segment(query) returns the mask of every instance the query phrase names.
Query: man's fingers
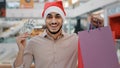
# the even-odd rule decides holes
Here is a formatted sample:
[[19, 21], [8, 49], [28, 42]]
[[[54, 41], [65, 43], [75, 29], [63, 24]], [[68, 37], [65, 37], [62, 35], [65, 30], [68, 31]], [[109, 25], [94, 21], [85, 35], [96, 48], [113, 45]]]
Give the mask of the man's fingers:
[[26, 33], [27, 34], [23, 34], [17, 37], [16, 40], [18, 44], [22, 44], [22, 41], [25, 41], [26, 39], [29, 35]]
[[23, 40], [22, 38], [26, 38], [31, 35], [27, 34], [23, 34], [19, 36], [18, 35], [17, 40], [18, 40], [22, 39]]

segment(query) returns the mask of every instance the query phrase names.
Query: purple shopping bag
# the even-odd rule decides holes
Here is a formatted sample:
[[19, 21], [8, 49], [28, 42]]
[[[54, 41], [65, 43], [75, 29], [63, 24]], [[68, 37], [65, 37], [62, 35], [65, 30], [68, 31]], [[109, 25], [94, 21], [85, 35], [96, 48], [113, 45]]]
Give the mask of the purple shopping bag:
[[80, 46], [82, 57], [84, 68], [119, 68], [118, 57], [117, 59], [116, 49], [114, 45], [114, 41], [113, 39], [111, 30], [109, 26], [105, 26], [107, 27], [102, 27], [99, 29], [100, 28], [88, 31], [86, 30], [87, 31], [82, 31], [77, 34], [79, 34]]

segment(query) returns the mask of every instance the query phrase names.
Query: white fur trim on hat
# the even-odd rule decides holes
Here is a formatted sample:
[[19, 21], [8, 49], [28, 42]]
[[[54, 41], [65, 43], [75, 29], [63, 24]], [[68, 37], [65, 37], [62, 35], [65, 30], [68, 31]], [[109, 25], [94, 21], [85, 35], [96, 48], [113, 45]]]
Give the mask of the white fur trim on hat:
[[54, 12], [58, 13], [59, 14], [60, 14], [64, 21], [65, 17], [64, 12], [63, 13], [62, 9], [58, 8], [60, 7], [53, 6], [48, 8], [45, 10], [44, 17], [45, 20], [46, 18], [46, 17], [49, 13]]

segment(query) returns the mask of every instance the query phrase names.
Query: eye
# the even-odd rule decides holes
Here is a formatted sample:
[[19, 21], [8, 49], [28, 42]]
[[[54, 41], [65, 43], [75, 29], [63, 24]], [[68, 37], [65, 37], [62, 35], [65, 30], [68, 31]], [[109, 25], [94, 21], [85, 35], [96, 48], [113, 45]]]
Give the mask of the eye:
[[53, 18], [51, 14], [48, 14], [46, 18], [50, 19]]
[[62, 18], [60, 14], [56, 14], [55, 18], [57, 19]]

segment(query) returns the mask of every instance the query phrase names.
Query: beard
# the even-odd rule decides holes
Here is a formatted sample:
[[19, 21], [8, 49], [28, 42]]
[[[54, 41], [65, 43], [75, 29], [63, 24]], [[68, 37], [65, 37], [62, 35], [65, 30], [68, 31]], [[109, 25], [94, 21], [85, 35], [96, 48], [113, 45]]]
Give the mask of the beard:
[[61, 27], [55, 32], [50, 31], [50, 30], [47, 26], [46, 28], [51, 34], [55, 34], [59, 33], [62, 28], [62, 24]]

